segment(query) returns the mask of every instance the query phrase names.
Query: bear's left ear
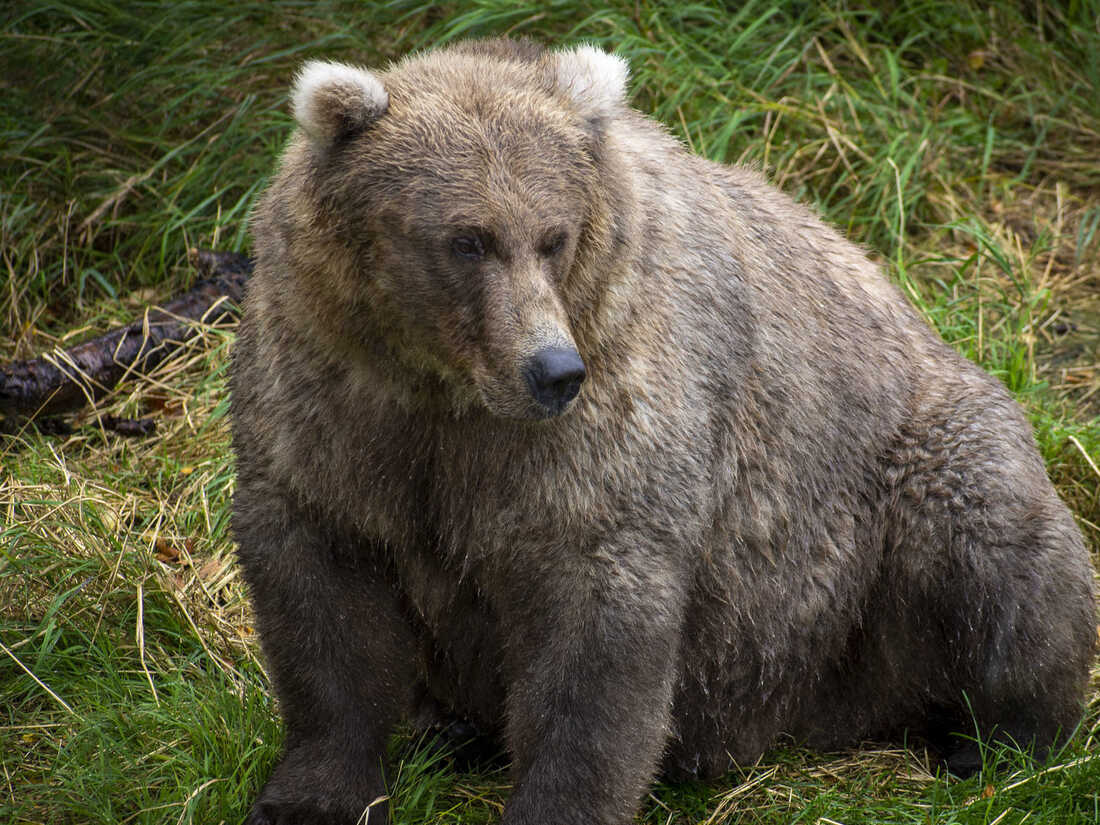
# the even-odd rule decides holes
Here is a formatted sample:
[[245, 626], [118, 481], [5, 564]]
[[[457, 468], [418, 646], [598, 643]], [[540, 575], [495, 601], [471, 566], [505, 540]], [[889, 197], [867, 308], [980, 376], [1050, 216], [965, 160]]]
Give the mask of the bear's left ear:
[[367, 69], [336, 62], [310, 61], [303, 66], [296, 78], [292, 94], [292, 110], [298, 124], [314, 142], [322, 148], [328, 148], [338, 140], [360, 131], [386, 112], [389, 101], [388, 94], [379, 79]]
[[572, 99], [587, 116], [599, 118], [606, 117], [625, 103], [627, 81], [629, 77], [629, 66], [623, 58], [603, 51], [595, 46], [587, 44], [556, 53], [556, 84], [558, 89]]

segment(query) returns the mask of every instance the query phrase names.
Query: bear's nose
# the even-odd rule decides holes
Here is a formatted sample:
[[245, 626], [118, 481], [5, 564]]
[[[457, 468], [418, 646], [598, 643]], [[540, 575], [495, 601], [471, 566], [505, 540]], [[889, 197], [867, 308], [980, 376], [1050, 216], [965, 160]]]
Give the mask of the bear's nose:
[[575, 349], [559, 347], [549, 347], [539, 351], [529, 359], [524, 369], [524, 376], [533, 397], [551, 416], [559, 414], [577, 395], [586, 375], [584, 363]]

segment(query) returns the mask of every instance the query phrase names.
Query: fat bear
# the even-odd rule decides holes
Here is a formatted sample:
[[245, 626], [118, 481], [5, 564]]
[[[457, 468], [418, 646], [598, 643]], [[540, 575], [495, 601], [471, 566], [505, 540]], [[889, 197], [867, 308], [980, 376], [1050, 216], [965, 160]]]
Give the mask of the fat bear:
[[957, 771], [975, 767], [976, 747], [953, 732], [1014, 742], [1041, 755], [1077, 724], [1095, 641], [1093, 574], [1082, 536], [1048, 479], [1024, 414], [1002, 386], [944, 344], [862, 252], [751, 171], [697, 158], [625, 102], [626, 63], [589, 45], [554, 51], [523, 41], [472, 42], [406, 58], [382, 72], [318, 61], [304, 66], [291, 97], [297, 129], [253, 218], [255, 268], [233, 361], [232, 408], [238, 479], [233, 512], [240, 559], [286, 730], [285, 752], [254, 806], [250, 823], [355, 823], [384, 793], [383, 752], [393, 725], [428, 703], [500, 738], [511, 757], [515, 786], [504, 812], [505, 823], [627, 823], [655, 775], [714, 777], [758, 758], [782, 733], [819, 749], [908, 735], [926, 736]]

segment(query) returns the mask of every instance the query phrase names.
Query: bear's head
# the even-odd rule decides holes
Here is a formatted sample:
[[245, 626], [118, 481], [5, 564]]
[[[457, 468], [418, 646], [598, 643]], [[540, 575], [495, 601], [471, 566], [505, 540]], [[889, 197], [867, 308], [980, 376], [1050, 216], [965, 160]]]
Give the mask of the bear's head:
[[[546, 419], [568, 410], [586, 378], [583, 323], [617, 232], [613, 192], [622, 187], [621, 175], [606, 160], [606, 122], [624, 106], [627, 67], [621, 59], [589, 46], [551, 53], [527, 42], [487, 41], [407, 58], [382, 73], [337, 63], [311, 62], [302, 69], [291, 97], [299, 131], [284, 156], [282, 172], [258, 212], [254, 228], [263, 265], [285, 269], [296, 301], [335, 351], [383, 365], [390, 381], [439, 388], [453, 405], [479, 404], [497, 416]], [[278, 260], [263, 261], [264, 249]]]

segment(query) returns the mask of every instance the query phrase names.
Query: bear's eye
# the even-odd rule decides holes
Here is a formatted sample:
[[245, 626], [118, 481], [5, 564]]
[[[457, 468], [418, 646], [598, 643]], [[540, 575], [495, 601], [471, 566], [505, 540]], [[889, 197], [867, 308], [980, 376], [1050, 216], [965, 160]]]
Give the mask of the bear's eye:
[[484, 245], [481, 239], [476, 236], [470, 235], [460, 235], [452, 239], [451, 244], [452, 253], [460, 257], [472, 260], [479, 260], [484, 257], [485, 253]]
[[564, 248], [567, 238], [566, 233], [560, 232], [549, 236], [543, 241], [539, 249], [540, 253], [544, 256], [549, 257], [556, 255]]

